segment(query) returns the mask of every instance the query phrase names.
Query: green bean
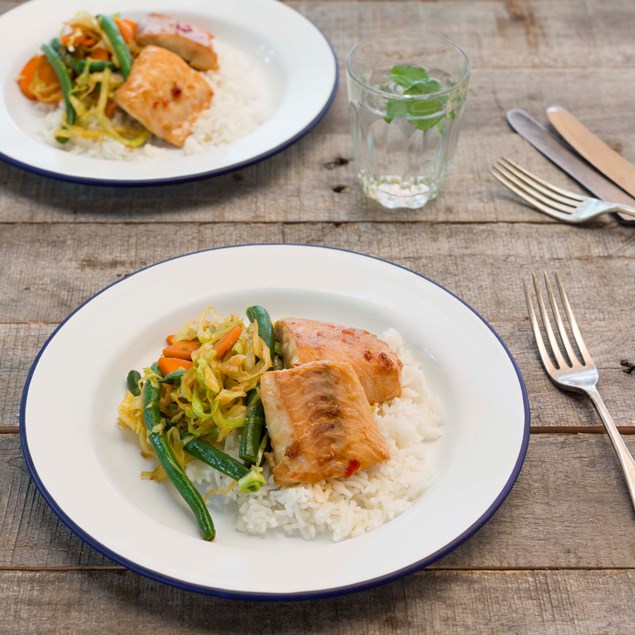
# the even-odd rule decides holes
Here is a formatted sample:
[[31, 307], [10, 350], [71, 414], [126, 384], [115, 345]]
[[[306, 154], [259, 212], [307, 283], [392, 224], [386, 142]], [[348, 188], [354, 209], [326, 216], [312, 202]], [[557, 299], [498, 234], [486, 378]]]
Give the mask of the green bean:
[[119, 67], [125, 79], [130, 73], [132, 67], [133, 61], [132, 55], [119, 30], [115, 22], [111, 17], [102, 15], [97, 15], [97, 20], [100, 26], [103, 30], [112, 47], [116, 57], [119, 63]]
[[195, 515], [202, 535], [205, 540], [213, 540], [215, 536], [215, 529], [210, 514], [202, 497], [186, 475], [184, 470], [178, 462], [168, 441], [164, 430], [156, 431], [162, 424], [159, 406], [160, 387], [157, 381], [146, 379], [143, 391], [143, 414], [149, 440], [160, 463], [169, 478]]
[[[256, 463], [258, 459], [259, 448], [265, 425], [264, 409], [258, 392], [254, 390], [249, 392], [245, 425], [242, 430], [241, 437], [239, 455], [241, 459], [252, 464]], [[275, 338], [273, 326], [270, 316], [266, 309], [259, 305], [253, 305], [246, 309], [247, 316], [251, 322], [256, 322], [258, 326], [258, 334], [263, 340], [269, 349], [272, 363], [275, 355]]]
[[57, 51], [49, 44], [43, 44], [41, 48], [49, 62], [53, 68], [59, 80], [63, 94], [66, 110], [66, 124], [70, 126], [75, 123], [76, 113], [74, 108], [70, 100], [70, 94], [73, 88], [71, 79], [67, 69]]
[[226, 453], [216, 448], [209, 443], [201, 439], [194, 439], [183, 447], [189, 454], [233, 479], [237, 481], [249, 473], [249, 469], [241, 463]]
[[192, 456], [209, 465], [238, 482], [240, 491], [253, 493], [258, 491], [265, 482], [265, 479], [259, 471], [251, 470], [231, 456], [201, 439], [195, 439], [184, 445], [185, 450]]
[[258, 460], [259, 449], [265, 425], [264, 408], [258, 390], [255, 389], [249, 392], [244, 426], [241, 435], [239, 454], [241, 459], [252, 464], [256, 464]]
[[106, 60], [90, 60], [76, 58], [66, 53], [63, 57], [63, 61], [78, 75], [84, 72], [86, 67], [86, 64], [89, 63], [89, 72], [100, 72], [108, 68], [116, 72], [117, 68], [113, 62]]
[[172, 384], [177, 386], [181, 384], [181, 379], [186, 369], [181, 368], [166, 375], [158, 381], [162, 383]]
[[[50, 43], [51, 48], [55, 50], [61, 58], [65, 65], [69, 67], [74, 73], [78, 75], [84, 72], [88, 60], [75, 57], [63, 46], [58, 38], [53, 38]], [[107, 68], [116, 72], [117, 68], [113, 62], [108, 60], [90, 60], [89, 72], [100, 72]]]
[[132, 395], [136, 396], [140, 395], [139, 381], [141, 377], [140, 373], [136, 370], [132, 370], [128, 373], [126, 382], [128, 389]]
[[251, 322], [257, 322], [258, 326], [258, 334], [264, 341], [269, 348], [272, 362], [275, 354], [275, 337], [272, 322], [269, 313], [261, 306], [255, 305], [247, 308], [246, 312], [247, 316]]

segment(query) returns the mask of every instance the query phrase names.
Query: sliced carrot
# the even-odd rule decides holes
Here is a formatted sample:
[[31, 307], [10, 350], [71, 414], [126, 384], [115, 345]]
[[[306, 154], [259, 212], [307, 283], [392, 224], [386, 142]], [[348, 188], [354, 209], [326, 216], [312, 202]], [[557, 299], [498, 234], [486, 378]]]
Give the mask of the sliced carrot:
[[44, 55], [37, 55], [30, 59], [22, 70], [18, 78], [19, 85], [23, 93], [27, 98], [48, 103], [56, 103], [60, 100], [62, 95], [59, 79], [52, 66]]
[[53, 67], [47, 59], [43, 56], [41, 62], [37, 70], [37, 75], [39, 79], [47, 85], [59, 85], [59, 79]]
[[166, 337], [166, 341], [168, 345], [170, 345], [174, 343], [175, 334], [171, 334]]
[[224, 334], [219, 341], [214, 344], [213, 348], [217, 353], [217, 357], [220, 358], [224, 356], [234, 345], [240, 336], [243, 327], [237, 324]]
[[20, 73], [17, 80], [23, 94], [29, 99], [34, 100], [36, 99], [30, 89], [30, 87], [35, 77], [44, 56], [42, 55], [36, 55], [29, 60], [23, 68]]
[[115, 22], [125, 42], [128, 43], [135, 41], [136, 37], [137, 27], [137, 23], [130, 19], [116, 19]]
[[62, 44], [67, 47], [71, 46], [74, 47], [81, 47], [87, 49], [94, 47], [98, 40], [93, 35], [75, 30], [68, 34], [63, 36], [61, 40]]
[[106, 61], [110, 60], [110, 53], [106, 49], [102, 48], [96, 48], [89, 52], [89, 56], [93, 59], [98, 60], [102, 60]]
[[158, 366], [163, 376], [165, 376], [182, 368], [186, 370], [192, 366], [192, 362], [187, 360], [177, 358], [167, 357], [160, 357], [158, 361]]
[[117, 106], [114, 100], [110, 99], [106, 102], [105, 113], [108, 118], [112, 118], [116, 109]]
[[175, 357], [187, 360], [191, 360], [191, 353], [200, 347], [200, 342], [197, 340], [180, 340], [174, 342], [162, 350], [164, 356], [169, 357]]

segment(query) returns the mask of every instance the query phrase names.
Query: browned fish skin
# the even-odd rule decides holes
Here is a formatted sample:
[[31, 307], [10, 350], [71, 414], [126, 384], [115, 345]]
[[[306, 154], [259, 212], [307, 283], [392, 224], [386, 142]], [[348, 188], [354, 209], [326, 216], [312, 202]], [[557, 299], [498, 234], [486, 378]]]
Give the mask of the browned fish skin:
[[261, 394], [269, 433], [275, 457], [274, 478], [277, 484], [287, 486], [302, 483], [312, 484], [327, 479], [346, 476], [389, 458], [389, 452], [375, 422], [370, 406], [358, 377], [348, 362], [315, 361], [287, 370], [267, 372], [261, 379]]
[[204, 78], [177, 55], [163, 48], [148, 45], [140, 53], [135, 60], [128, 78], [115, 94], [115, 103], [140, 122], [155, 135], [181, 148], [190, 134], [199, 115], [210, 106], [213, 95], [212, 89]]
[[212, 45], [213, 36], [200, 28], [180, 22], [171, 16], [155, 13], [151, 13], [138, 21], [136, 40], [141, 45], [156, 45], [170, 50], [184, 59], [192, 66], [200, 70], [218, 70], [217, 56]]
[[400, 380], [402, 364], [398, 357], [385, 343], [370, 332], [342, 325], [301, 318], [284, 318], [276, 322], [275, 329], [276, 337], [282, 346], [283, 358], [286, 368], [318, 360], [345, 361], [352, 365], [361, 382], [370, 403], [382, 402], [400, 395], [402, 390]]

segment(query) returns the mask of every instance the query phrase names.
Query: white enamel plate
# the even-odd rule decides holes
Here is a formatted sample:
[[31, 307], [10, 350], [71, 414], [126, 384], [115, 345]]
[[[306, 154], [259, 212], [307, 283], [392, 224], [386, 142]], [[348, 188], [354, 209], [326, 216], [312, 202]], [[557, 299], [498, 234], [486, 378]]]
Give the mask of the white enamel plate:
[[[337, 60], [329, 43], [321, 32], [298, 12], [275, 0], [135, 0], [126, 4], [109, 0], [32, 0], [0, 16], [0, 157], [10, 163], [37, 173], [65, 180], [97, 184], [140, 185], [177, 182], [225, 173], [261, 161], [288, 147], [313, 128], [327, 111], [335, 95], [338, 78]], [[77, 155], [45, 142], [38, 133], [42, 117], [20, 92], [16, 79], [27, 60], [40, 51], [40, 46], [58, 34], [63, 22], [73, 17], [78, 10], [106, 14], [122, 13], [127, 17], [138, 18], [152, 11], [167, 14], [210, 31], [220, 40], [251, 55], [256, 61], [268, 87], [269, 115], [259, 127], [237, 141], [186, 157], [177, 149], [160, 157], [135, 161], [117, 161]]]
[[[320, 597], [353, 591], [386, 582], [426, 566], [455, 548], [485, 524], [509, 492], [522, 466], [529, 437], [529, 408], [523, 380], [507, 348], [487, 323], [461, 300], [437, 284], [409, 270], [374, 257], [322, 247], [282, 245], [259, 245], [222, 248], [190, 254], [148, 267], [104, 289], [73, 312], [51, 336], [35, 360], [24, 390], [21, 411], [21, 434], [25, 458], [37, 487], [56, 513], [81, 538], [108, 557], [148, 577], [186, 589], [229, 597], [288, 599]], [[236, 532], [232, 513], [212, 512], [218, 533], [214, 542], [203, 542], [191, 513], [169, 486], [140, 479], [138, 473], [149, 468], [131, 435], [117, 426], [117, 405], [124, 394], [126, 373], [154, 362], [167, 334], [213, 304], [221, 315], [241, 312], [254, 303], [267, 307], [273, 318], [294, 315], [343, 323], [380, 333], [394, 326], [423, 368], [431, 389], [440, 396], [445, 413], [444, 433], [436, 453], [437, 477], [433, 485], [401, 516], [368, 534], [336, 543], [327, 538], [311, 541], [276, 534], [256, 537]]]

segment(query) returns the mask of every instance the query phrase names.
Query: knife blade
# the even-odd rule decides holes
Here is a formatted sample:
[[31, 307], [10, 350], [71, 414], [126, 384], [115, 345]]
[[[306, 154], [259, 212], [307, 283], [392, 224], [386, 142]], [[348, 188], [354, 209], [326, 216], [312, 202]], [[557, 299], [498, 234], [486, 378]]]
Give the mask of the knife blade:
[[569, 112], [561, 106], [554, 105], [547, 108], [547, 115], [550, 122], [559, 134], [569, 144], [583, 157], [603, 174], [631, 195], [635, 197], [635, 166], [629, 162], [611, 148], [582, 124]]
[[[546, 157], [590, 192], [601, 199], [612, 202], [635, 206], [635, 199], [619, 188], [577, 156], [572, 150], [563, 145], [561, 141], [546, 128], [522, 109], [516, 108], [507, 111], [506, 118], [511, 127]], [[621, 222], [631, 225], [635, 223], [632, 218], [616, 214]]]

